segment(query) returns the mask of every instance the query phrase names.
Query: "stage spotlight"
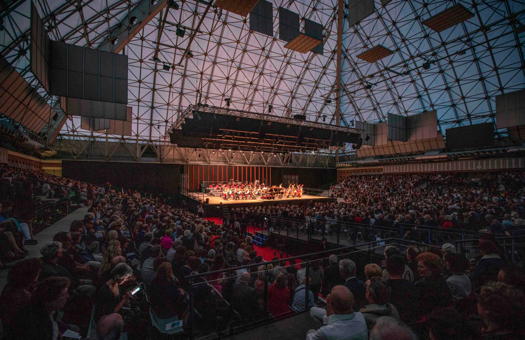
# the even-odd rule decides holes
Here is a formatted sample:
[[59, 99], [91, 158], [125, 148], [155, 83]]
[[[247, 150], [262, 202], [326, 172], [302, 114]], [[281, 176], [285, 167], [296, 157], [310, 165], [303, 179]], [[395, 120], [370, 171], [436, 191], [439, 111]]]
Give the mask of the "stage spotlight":
[[422, 65], [425, 70], [431, 69], [430, 68], [430, 62], [426, 61], [428, 62], [426, 62]]
[[135, 25], [136, 24], [138, 20], [136, 16], [132, 16], [129, 20], [129, 22], [131, 25]]
[[169, 64], [165, 63], [163, 65], [163, 70], [165, 71], [169, 71], [171, 67], [170, 66]]
[[271, 113], [273, 109], [273, 107], [274, 106], [270, 105], [268, 107], [268, 112]]
[[225, 98], [224, 101], [226, 102], [226, 106], [229, 107], [230, 107], [231, 102], [231, 98]]

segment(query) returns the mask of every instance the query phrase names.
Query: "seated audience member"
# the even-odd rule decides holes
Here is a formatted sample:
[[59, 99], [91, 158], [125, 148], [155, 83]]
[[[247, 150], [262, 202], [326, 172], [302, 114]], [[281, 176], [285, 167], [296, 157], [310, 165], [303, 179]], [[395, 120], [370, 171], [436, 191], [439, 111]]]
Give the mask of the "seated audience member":
[[324, 274], [323, 270], [321, 266], [321, 261], [317, 260], [312, 262], [309, 269], [309, 283], [316, 302], [318, 301], [318, 296], [320, 292], [322, 284]]
[[40, 276], [41, 281], [46, 278], [54, 276], [65, 277], [69, 278], [70, 280], [74, 278], [71, 273], [65, 268], [58, 263], [60, 259], [63, 255], [63, 250], [62, 245], [59, 241], [54, 241], [46, 245], [41, 248], [42, 260], [42, 270]]
[[309, 309], [315, 305], [315, 301], [314, 296], [311, 290], [306, 288], [306, 282], [307, 280], [305, 271], [300, 274], [298, 271], [297, 276], [299, 284], [295, 289], [292, 302], [291, 309], [296, 312], [302, 312]]
[[129, 292], [125, 293], [121, 291], [123, 285], [127, 283], [133, 276], [133, 270], [125, 263], [120, 263], [115, 266], [111, 272], [111, 278], [102, 285], [97, 292], [96, 297], [96, 301], [95, 320], [97, 324], [97, 333], [100, 338], [110, 340], [119, 339], [124, 326], [123, 316], [119, 313], [122, 307], [128, 302], [131, 295]]
[[141, 272], [141, 279], [148, 287], [154, 278], [156, 274], [155, 265], [157, 260], [161, 254], [161, 248], [158, 244], [150, 248], [145, 252], [146, 256], [147, 256], [142, 265]]
[[343, 284], [353, 293], [355, 305], [354, 308], [357, 309], [361, 308], [365, 303], [365, 288], [363, 282], [356, 277], [356, 266], [355, 262], [350, 259], [343, 259], [339, 261], [339, 271], [342, 278], [344, 282]]
[[[393, 246], [386, 246], [384, 251], [385, 261], [391, 256], [398, 255], [402, 254], [401, 253], [397, 247]], [[404, 266], [404, 271], [402, 277], [404, 279], [411, 282], [414, 282], [415, 278], [413, 270], [407, 265]], [[389, 272], [386, 268], [383, 272], [383, 278], [387, 280], [388, 280], [389, 276]]]
[[322, 291], [324, 295], [328, 294], [334, 286], [344, 283], [343, 282], [339, 272], [338, 260], [337, 255], [331, 254], [328, 259], [328, 266], [324, 269], [324, 273]]
[[416, 258], [421, 252], [419, 248], [415, 246], [410, 246], [406, 249], [405, 256], [406, 260], [406, 264], [411, 270], [414, 275], [414, 280], [411, 282], [417, 282], [415, 281], [419, 280], [419, 275], [417, 269], [417, 262]]
[[370, 264], [365, 265], [364, 270], [365, 278], [368, 280], [372, 279], [373, 277], [377, 277], [381, 278], [383, 274], [383, 272], [380, 266], [374, 263], [370, 263]]
[[38, 283], [31, 297], [31, 303], [18, 312], [12, 321], [12, 326], [7, 331], [7, 339], [18, 340], [32, 340], [36, 339], [47, 340], [51, 340], [60, 339], [65, 330], [60, 323], [58, 317], [59, 313], [65, 305], [69, 297], [68, 289], [70, 285], [70, 280], [65, 277], [50, 277]]
[[428, 329], [428, 338], [431, 340], [468, 340], [474, 338], [474, 333], [472, 328], [454, 308], [439, 308], [441, 309], [436, 309], [430, 314], [426, 324]]
[[474, 286], [479, 288], [489, 281], [496, 281], [499, 270], [505, 265], [505, 262], [500, 255], [497, 246], [493, 240], [483, 238], [479, 240], [479, 248], [482, 256], [475, 267], [471, 276], [472, 282]]
[[400, 319], [399, 313], [394, 305], [390, 303], [390, 299], [391, 289], [383, 279], [374, 276], [372, 279], [365, 282], [365, 287], [366, 289], [365, 296], [368, 303], [359, 310], [364, 315], [368, 328], [371, 329], [379, 317], [386, 316], [392, 317], [396, 319]]
[[452, 306], [452, 298], [447, 284], [442, 275], [443, 265], [440, 257], [434, 253], [424, 252], [417, 256], [418, 267], [417, 268], [420, 278], [415, 285], [418, 290], [419, 295], [418, 314], [420, 317], [430, 314], [434, 308], [440, 308]]
[[291, 299], [291, 293], [287, 285], [287, 281], [286, 274], [282, 273], [279, 273], [276, 278], [274, 283], [271, 284], [268, 288], [268, 311], [275, 317], [285, 314], [290, 312], [289, 303]]
[[327, 298], [327, 305], [326, 309], [327, 317], [326, 324], [317, 330], [309, 330], [306, 337], [307, 340], [343, 340], [347, 339], [358, 340], [368, 340], [368, 332], [364, 316], [359, 312], [354, 312], [353, 306], [355, 305], [353, 294], [346, 286], [338, 285], [333, 288]]
[[417, 340], [417, 336], [413, 333], [411, 329], [409, 328], [399, 320], [388, 316], [384, 316], [377, 319], [374, 326], [370, 332], [370, 336], [369, 340]]
[[173, 272], [172, 265], [168, 262], [163, 262], [157, 270], [156, 275], [151, 284], [149, 291], [152, 310], [157, 318], [166, 319], [175, 317], [180, 320], [184, 319], [185, 314], [187, 310], [187, 303], [185, 297], [185, 292], [179, 286]]
[[245, 321], [251, 321], [257, 319], [261, 314], [261, 309], [258, 303], [255, 289], [250, 285], [251, 281], [251, 276], [249, 272], [245, 272], [241, 274], [237, 284], [234, 285], [233, 293], [231, 299], [232, 306], [241, 316]]
[[27, 259], [17, 263], [9, 270], [7, 277], [7, 282], [0, 297], [0, 317], [4, 329], [11, 327], [11, 320], [18, 312], [30, 303], [31, 297], [33, 292], [34, 286], [37, 282], [41, 269], [41, 262], [36, 258]]
[[412, 322], [416, 320], [417, 298], [418, 296], [417, 291], [413, 283], [402, 278], [405, 268], [405, 262], [402, 255], [398, 254], [389, 257], [385, 263], [389, 276], [387, 283], [391, 290], [391, 303], [395, 306], [399, 313], [401, 320], [402, 320], [408, 323]]
[[525, 273], [523, 269], [515, 265], [507, 265], [502, 267], [498, 273], [498, 282], [502, 282], [521, 290], [521, 291], [525, 293]]
[[515, 340], [525, 338], [525, 319], [524, 314], [525, 298], [523, 292], [513, 287], [501, 282], [490, 282], [481, 288], [477, 306], [478, 312], [483, 324], [481, 331], [482, 337], [488, 339]]
[[464, 256], [459, 254], [448, 253], [444, 255], [445, 266], [446, 270], [451, 274], [446, 280], [448, 286], [451, 294], [453, 298], [457, 301], [467, 298], [472, 293], [472, 287], [470, 279], [465, 273], [468, 265], [468, 262]]

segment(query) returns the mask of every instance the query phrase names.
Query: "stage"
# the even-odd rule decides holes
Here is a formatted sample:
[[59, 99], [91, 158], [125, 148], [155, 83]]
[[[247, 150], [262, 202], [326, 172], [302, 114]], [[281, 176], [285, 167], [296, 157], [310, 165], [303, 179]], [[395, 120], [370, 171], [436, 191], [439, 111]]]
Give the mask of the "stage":
[[320, 196], [308, 195], [304, 194], [299, 198], [291, 198], [269, 199], [259, 199], [237, 200], [225, 200], [221, 197], [213, 196], [208, 194], [196, 192], [189, 192], [186, 196], [206, 206], [213, 206], [240, 205], [244, 206], [249, 205], [265, 205], [279, 203], [304, 203], [312, 201], [328, 201], [333, 199], [328, 197]]

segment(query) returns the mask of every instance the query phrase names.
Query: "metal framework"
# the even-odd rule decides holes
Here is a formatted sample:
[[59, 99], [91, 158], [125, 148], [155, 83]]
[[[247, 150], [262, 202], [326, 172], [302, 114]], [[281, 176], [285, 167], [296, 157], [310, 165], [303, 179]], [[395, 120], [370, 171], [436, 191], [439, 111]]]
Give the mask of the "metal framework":
[[[274, 11], [274, 36], [270, 37], [249, 30], [248, 19], [215, 7], [212, 1], [174, 0], [154, 14], [121, 50], [129, 56], [129, 105], [133, 107], [133, 138], [159, 144], [167, 140], [167, 130], [190, 104], [202, 104], [277, 115], [305, 114], [309, 120], [355, 127], [355, 121], [384, 121], [388, 113], [410, 115], [429, 110], [437, 110], [441, 133], [449, 127], [495, 121], [495, 95], [521, 89], [525, 86], [524, 36], [525, 0], [409, 0], [375, 1], [376, 11], [353, 27], [349, 25], [348, 0], [272, 0]], [[101, 46], [126, 24], [143, 0], [33, 0], [49, 31], [50, 38], [84, 46]], [[29, 70], [29, 0], [2, 1], [0, 36], [0, 55], [7, 60], [35, 87], [40, 86]], [[277, 33], [279, 6], [287, 7], [301, 16], [324, 24], [324, 51], [322, 55], [295, 52], [285, 48]], [[455, 4], [461, 4], [475, 16], [442, 32], [436, 32], [421, 23]], [[80, 118], [68, 117], [60, 132], [65, 136], [104, 136], [80, 129]], [[356, 57], [375, 46], [383, 46], [394, 53], [373, 63]], [[59, 100], [39, 89], [39, 93], [54, 106], [63, 117], [58, 105]], [[50, 136], [53, 129], [60, 128], [52, 123], [44, 131]]]
[[113, 161], [120, 162], [143, 162], [183, 164], [222, 165], [243, 165], [300, 168], [335, 168], [335, 160], [331, 154], [311, 153], [279, 153], [215, 149], [201, 149], [177, 147], [168, 143], [153, 143], [147, 139], [106, 137], [82, 136], [75, 134], [62, 134], [57, 140], [55, 147], [61, 157], [72, 159]]

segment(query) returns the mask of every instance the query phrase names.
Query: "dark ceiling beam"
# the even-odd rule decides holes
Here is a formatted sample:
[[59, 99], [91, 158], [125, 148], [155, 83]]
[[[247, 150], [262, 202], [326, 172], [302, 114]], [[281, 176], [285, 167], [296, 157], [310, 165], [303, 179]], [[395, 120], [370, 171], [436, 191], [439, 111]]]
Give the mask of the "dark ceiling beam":
[[151, 0], [142, 0], [123, 18], [121, 22], [115, 25], [111, 28], [107, 37], [101, 43], [98, 47], [99, 49], [116, 53], [120, 52], [133, 38], [137, 33], [141, 30], [162, 10], [167, 6], [169, 0], [161, 0], [152, 4]]

